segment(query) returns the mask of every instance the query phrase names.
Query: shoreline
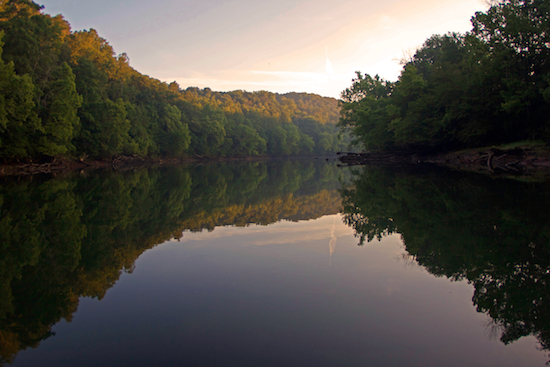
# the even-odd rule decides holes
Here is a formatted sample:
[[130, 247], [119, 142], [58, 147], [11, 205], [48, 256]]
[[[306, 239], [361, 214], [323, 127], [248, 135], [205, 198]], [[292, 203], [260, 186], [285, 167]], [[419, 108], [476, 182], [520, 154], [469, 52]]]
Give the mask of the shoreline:
[[426, 155], [405, 153], [349, 153], [340, 155], [339, 160], [346, 165], [380, 165], [427, 164], [434, 165], [462, 171], [475, 172], [484, 174], [506, 176], [530, 176], [541, 175], [546, 176], [550, 175], [550, 147], [539, 144], [519, 144], [506, 146], [474, 148], [465, 150]]
[[0, 177], [16, 176], [31, 176], [44, 174], [49, 175], [53, 175], [74, 172], [79, 172], [91, 171], [101, 169], [126, 170], [167, 165], [184, 164], [202, 164], [220, 162], [254, 161], [273, 160], [317, 159], [336, 160], [337, 155], [325, 155], [321, 156], [295, 156], [283, 157], [261, 156], [235, 157], [216, 157], [210, 158], [200, 157], [195, 157], [156, 159], [145, 159], [135, 156], [119, 156], [109, 161], [105, 160], [94, 160], [88, 161], [64, 159], [55, 159], [49, 162], [43, 163], [30, 162], [12, 163], [0, 163]]
[[519, 148], [507, 149], [491, 148], [489, 149], [476, 149], [449, 153], [426, 157], [423, 162], [441, 165], [460, 170], [473, 171], [492, 174], [531, 175], [539, 173], [550, 173], [550, 150], [546, 149], [525, 149]]
[[334, 155], [274, 157], [267, 156], [229, 157], [199, 157], [143, 159], [137, 156], [119, 156], [109, 160], [93, 160], [89, 161], [64, 159], [57, 159], [44, 163], [26, 162], [20, 163], [0, 164], [0, 177], [13, 176], [30, 176], [44, 174], [60, 174], [72, 172], [82, 172], [102, 169], [125, 170], [176, 164], [203, 164], [219, 162], [228, 162], [247, 161], [308, 159], [336, 160], [346, 166], [365, 165], [410, 165], [427, 164], [450, 168], [456, 170], [503, 176], [533, 176], [537, 175], [550, 176], [550, 147], [543, 145], [520, 145], [514, 146], [506, 146], [475, 148], [459, 151], [425, 155], [398, 152], [390, 153], [338, 153]]

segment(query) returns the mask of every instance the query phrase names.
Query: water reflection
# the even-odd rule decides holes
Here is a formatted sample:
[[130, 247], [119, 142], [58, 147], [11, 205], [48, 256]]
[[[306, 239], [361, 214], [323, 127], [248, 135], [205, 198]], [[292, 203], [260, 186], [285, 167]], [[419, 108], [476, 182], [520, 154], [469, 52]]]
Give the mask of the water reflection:
[[[133, 172], [104, 172], [45, 179], [4, 179], [0, 187], [0, 363], [56, 365], [61, 360], [81, 366], [115, 362], [119, 365], [226, 365], [350, 366], [415, 365], [537, 365], [541, 354], [522, 344], [530, 334], [548, 351], [549, 331], [550, 221], [547, 214], [550, 194], [548, 183], [526, 183], [441, 171], [418, 172], [375, 167], [350, 173], [324, 161], [275, 161], [268, 162], [219, 164], [140, 170]], [[486, 314], [493, 320], [489, 328], [504, 342], [491, 342], [479, 327]], [[361, 245], [379, 237], [382, 241], [359, 247], [350, 227], [354, 229]], [[521, 339], [510, 348], [502, 345]]]
[[412, 170], [394, 170], [386, 168], [374, 168], [356, 172], [352, 183], [342, 191], [345, 222], [356, 230], [360, 244], [395, 233], [400, 234], [410, 255], [433, 275], [446, 277], [454, 281], [466, 280], [474, 286], [473, 302], [478, 312], [491, 316], [490, 332], [497, 335], [505, 345], [531, 334], [538, 339], [541, 349], [547, 352], [550, 348], [550, 218], [547, 211], [550, 206], [550, 189], [548, 182], [538, 183], [520, 182], [516, 180], [499, 180], [482, 176], [443, 171], [420, 172]]
[[312, 161], [289, 161], [233, 164], [211, 164], [196, 166], [141, 170], [134, 172], [96, 172], [92, 174], [38, 179], [3, 179], [0, 189], [0, 363], [11, 363], [20, 350], [37, 346], [52, 335], [52, 326], [63, 319], [70, 321], [79, 304], [79, 297], [86, 296], [101, 299], [120, 277], [121, 272], [132, 272], [137, 258], [146, 250], [173, 238], [180, 238], [183, 231], [211, 230], [220, 225], [246, 226], [250, 223], [267, 224], [283, 219], [294, 221], [337, 213], [340, 209], [340, 197], [337, 191], [339, 170], [335, 165]]

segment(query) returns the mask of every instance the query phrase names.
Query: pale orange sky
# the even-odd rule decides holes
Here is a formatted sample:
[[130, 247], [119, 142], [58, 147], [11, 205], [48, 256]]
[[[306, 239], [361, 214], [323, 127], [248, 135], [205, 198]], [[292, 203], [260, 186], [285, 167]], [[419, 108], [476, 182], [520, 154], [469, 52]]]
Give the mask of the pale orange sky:
[[341, 91], [350, 86], [356, 70], [379, 76], [396, 81], [401, 69], [398, 60], [421, 45], [429, 36], [451, 31], [465, 32], [471, 29], [470, 19], [476, 12], [487, 10], [486, 0], [342, 0], [338, 2], [322, 0], [279, 0], [275, 1], [247, 0], [162, 0], [152, 1], [97, 0], [93, 2], [81, 0], [43, 0], [46, 14], [63, 14], [75, 30], [94, 28], [112, 45], [117, 53], [127, 52], [131, 65], [140, 72], [167, 82], [177, 81], [182, 88], [193, 86], [221, 91], [241, 89], [249, 91], [262, 90], [283, 93], [292, 91], [313, 93], [338, 98]]

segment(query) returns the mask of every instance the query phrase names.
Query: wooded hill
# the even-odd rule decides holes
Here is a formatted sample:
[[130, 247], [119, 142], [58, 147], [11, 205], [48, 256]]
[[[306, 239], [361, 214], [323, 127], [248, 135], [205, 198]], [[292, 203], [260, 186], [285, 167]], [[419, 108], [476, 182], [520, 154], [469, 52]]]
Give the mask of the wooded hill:
[[120, 155], [136, 155], [143, 158], [204, 156], [208, 157], [270, 155], [301, 155], [333, 153], [344, 146], [337, 138], [338, 104], [336, 100], [311, 94], [291, 93], [283, 95], [266, 92], [249, 93], [242, 91], [220, 93], [192, 88], [181, 90], [177, 83], [168, 84], [139, 73], [130, 66], [128, 56], [124, 53], [116, 55], [112, 47], [95, 30], [71, 31], [70, 25], [61, 15], [51, 16], [42, 12], [42, 7], [29, 0], [10, 0], [0, 2], [0, 34], [2, 42], [0, 52], [0, 158], [9, 161], [50, 157], [58, 157], [107, 159]]
[[488, 12], [478, 12], [472, 18], [472, 30], [464, 35], [454, 33], [433, 36], [408, 60], [404, 60], [404, 67], [398, 81], [393, 82], [359, 73], [351, 86], [342, 93], [342, 114], [339, 125], [354, 135], [356, 144], [372, 151], [404, 151], [425, 152], [444, 151], [506, 143], [521, 140], [550, 140], [550, 0], [505, 0], [493, 2]]

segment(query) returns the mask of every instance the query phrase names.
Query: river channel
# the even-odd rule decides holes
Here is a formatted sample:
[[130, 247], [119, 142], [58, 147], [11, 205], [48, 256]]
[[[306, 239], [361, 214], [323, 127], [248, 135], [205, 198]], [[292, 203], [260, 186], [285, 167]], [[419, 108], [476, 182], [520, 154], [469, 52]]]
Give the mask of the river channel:
[[498, 178], [419, 166], [341, 168], [333, 161], [311, 159], [213, 163], [116, 171], [103, 170], [47, 176], [1, 178], [0, 188], [0, 366], [512, 366], [544, 366], [550, 357], [550, 180]]

